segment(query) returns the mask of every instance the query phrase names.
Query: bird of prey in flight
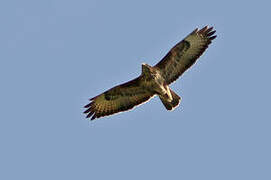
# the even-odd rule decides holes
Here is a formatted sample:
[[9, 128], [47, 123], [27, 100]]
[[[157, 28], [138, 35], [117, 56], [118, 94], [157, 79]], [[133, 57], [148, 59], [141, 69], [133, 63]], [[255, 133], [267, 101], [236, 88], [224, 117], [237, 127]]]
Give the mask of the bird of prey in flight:
[[181, 98], [168, 86], [184, 73], [187, 69], [191, 67], [207, 48], [216, 37], [215, 33], [216, 31], [211, 27], [206, 26], [200, 30], [196, 29], [185, 38], [174, 46], [166, 55], [163, 59], [154, 66], [143, 63], [142, 66], [142, 72], [140, 76], [130, 81], [112, 88], [97, 96], [90, 99], [90, 103], [85, 106], [85, 113], [87, 118], [91, 118], [91, 120], [102, 117], [129, 110], [136, 106], [146, 102], [156, 95], [158, 96], [167, 110], [172, 110], [178, 106]]

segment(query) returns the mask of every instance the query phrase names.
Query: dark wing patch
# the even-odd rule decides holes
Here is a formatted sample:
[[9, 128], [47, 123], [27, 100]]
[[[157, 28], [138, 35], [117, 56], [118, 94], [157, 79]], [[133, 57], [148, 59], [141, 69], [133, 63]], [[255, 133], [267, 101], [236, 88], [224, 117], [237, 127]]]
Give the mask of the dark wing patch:
[[191, 33], [183, 40], [174, 46], [168, 53], [159, 63], [155, 65], [155, 67], [160, 69], [162, 73], [162, 75], [165, 79], [168, 85], [174, 81], [196, 62], [196, 61], [202, 54], [206, 49], [207, 49], [208, 45], [217, 37], [212, 35], [217, 31], [213, 31], [213, 27], [210, 27], [206, 26], [200, 30], [196, 29]]
[[95, 97], [90, 99], [91, 102], [87, 105], [85, 106], [86, 110], [84, 113], [87, 114], [87, 118], [91, 118], [91, 120], [105, 116], [111, 115], [119, 112], [126, 111], [149, 100], [154, 94], [152, 94], [147, 91], [143, 89], [139, 86], [140, 82], [140, 78], [136, 78], [136, 79], [115, 87]]

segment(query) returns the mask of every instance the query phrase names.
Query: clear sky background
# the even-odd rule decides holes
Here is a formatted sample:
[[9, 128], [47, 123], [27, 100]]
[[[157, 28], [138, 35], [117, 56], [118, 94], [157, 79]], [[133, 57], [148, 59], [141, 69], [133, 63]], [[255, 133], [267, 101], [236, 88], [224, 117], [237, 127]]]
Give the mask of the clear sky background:
[[[157, 180], [174, 179], [198, 180], [203, 179], [214, 180], [271, 179], [271, 115], [271, 85], [270, 60], [271, 4], [267, 1], [217, 1], [213, 0], [195, 1], [169, 0], [165, 1], [149, 0], [126, 1], [62, 0], [5, 0], [0, 2], [0, 110], [0, 179], [55, 180], [63, 179], [68, 180], [81, 179], [106, 180], [111, 179], [126, 180], [153, 179]], [[171, 86], [182, 98], [180, 106], [172, 112], [167, 112], [157, 97], [131, 111], [100, 119], [91, 122], [85, 119], [83, 106], [88, 103], [88, 99], [114, 86], [132, 79], [141, 74], [141, 63], [155, 64], [179, 41], [197, 27], [201, 28], [206, 25], [214, 26], [218, 36], [196, 64]]]

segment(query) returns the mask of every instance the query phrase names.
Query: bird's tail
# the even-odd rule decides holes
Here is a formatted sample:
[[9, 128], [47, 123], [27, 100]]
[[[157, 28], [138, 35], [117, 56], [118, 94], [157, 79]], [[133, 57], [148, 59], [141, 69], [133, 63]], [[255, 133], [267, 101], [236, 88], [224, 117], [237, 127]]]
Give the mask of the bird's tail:
[[172, 96], [173, 100], [170, 102], [167, 101], [167, 99], [165, 99], [161, 96], [159, 96], [160, 99], [167, 110], [174, 110], [179, 104], [181, 100], [181, 99], [174, 91], [170, 89], [170, 92]]

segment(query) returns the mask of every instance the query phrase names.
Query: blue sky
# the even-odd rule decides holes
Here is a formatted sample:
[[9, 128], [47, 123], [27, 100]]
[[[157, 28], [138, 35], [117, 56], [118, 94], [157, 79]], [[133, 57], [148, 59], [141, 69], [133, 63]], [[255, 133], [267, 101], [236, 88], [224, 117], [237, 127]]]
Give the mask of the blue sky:
[[[0, 1], [0, 19], [1, 23], [0, 34], [0, 80], [1, 84], [0, 103], [0, 143], [0, 179], [102, 179], [157, 179], [184, 179], [191, 180], [206, 179], [210, 180], [225, 179], [271, 179], [270, 104], [271, 97], [270, 72], [270, 33], [271, 29], [270, 18], [270, 3], [266, 1], [153, 1], [121, 1], [53, 0], [44, 1], [24, 0]], [[88, 103], [88, 99], [116, 85], [127, 81], [139, 75], [141, 71], [141, 63], [155, 64], [179, 41], [197, 27], [201, 28], [206, 25], [212, 25], [217, 31], [217, 37], [205, 53], [196, 64], [171, 86], [182, 98], [180, 106], [172, 112], [167, 112], [158, 98], [154, 98], [149, 102], [131, 111], [89, 122], [82, 113], [84, 104]]]

